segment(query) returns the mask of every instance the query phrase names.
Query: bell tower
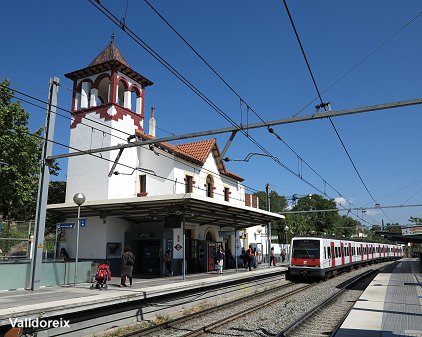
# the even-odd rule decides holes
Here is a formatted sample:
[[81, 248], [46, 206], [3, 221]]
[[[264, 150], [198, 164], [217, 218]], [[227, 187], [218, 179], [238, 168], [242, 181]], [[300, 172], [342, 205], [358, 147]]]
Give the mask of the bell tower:
[[[79, 150], [87, 151], [91, 149], [111, 146], [125, 143], [129, 135], [133, 135], [136, 130], [144, 131], [144, 110], [145, 88], [153, 84], [151, 81], [132, 69], [114, 43], [114, 33], [107, 47], [85, 68], [64, 75], [73, 81], [72, 114], [72, 121], [70, 127], [70, 142], [71, 152]], [[68, 158], [66, 201], [70, 203], [75, 193], [84, 193], [88, 200], [103, 200], [137, 196], [134, 192], [133, 181], [136, 177], [115, 176], [109, 177], [110, 170], [118, 151], [109, 152], [92, 155], [85, 155]], [[131, 167], [137, 167], [137, 154], [136, 149], [125, 149], [119, 162]]]

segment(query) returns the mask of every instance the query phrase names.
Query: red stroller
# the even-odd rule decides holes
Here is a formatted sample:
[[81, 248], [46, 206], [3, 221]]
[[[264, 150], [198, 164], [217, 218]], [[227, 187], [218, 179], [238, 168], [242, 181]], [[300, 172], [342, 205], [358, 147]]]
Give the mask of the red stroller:
[[90, 288], [91, 289], [95, 288], [98, 289], [107, 288], [107, 282], [111, 280], [111, 271], [108, 263], [103, 263], [98, 266], [95, 278], [95, 282], [93, 282]]

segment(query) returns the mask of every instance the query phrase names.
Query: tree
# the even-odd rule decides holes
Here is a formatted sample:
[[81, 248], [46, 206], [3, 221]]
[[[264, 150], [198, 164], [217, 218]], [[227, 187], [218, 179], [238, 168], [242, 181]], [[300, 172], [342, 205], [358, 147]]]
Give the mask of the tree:
[[[270, 203], [270, 212], [281, 212], [287, 209], [287, 199], [283, 196], [278, 195], [278, 193], [272, 190], [269, 195]], [[272, 229], [272, 235], [278, 235], [280, 241], [284, 236], [284, 231], [285, 223], [282, 219], [277, 221], [273, 221], [271, 229]], [[259, 198], [259, 209], [266, 209], [266, 191], [260, 191], [253, 194]]]
[[409, 219], [409, 222], [411, 222], [415, 225], [422, 225], [422, 218], [414, 217], [411, 216]]
[[[42, 149], [42, 141], [39, 137], [42, 135], [43, 129], [41, 128], [31, 134], [28, 121], [29, 115], [21, 106], [20, 102], [12, 101], [14, 93], [9, 88], [9, 81], [0, 82], [0, 161], [7, 164], [0, 166], [0, 180], [1, 184], [0, 195], [0, 216], [8, 220], [13, 219], [24, 220], [33, 219], [35, 215], [36, 199], [37, 195], [41, 153]], [[57, 174], [59, 169], [57, 165], [53, 164], [50, 169], [50, 173]]]
[[[341, 226], [342, 221], [338, 211], [318, 212], [316, 210], [336, 209], [336, 204], [334, 200], [328, 200], [319, 195], [310, 195], [312, 196], [300, 198], [297, 203], [292, 209], [292, 211], [314, 211], [312, 212], [299, 214], [295, 214], [296, 222], [298, 217], [302, 217], [304, 219], [299, 223], [301, 228], [294, 228], [298, 225], [293, 226], [294, 232], [298, 234], [333, 234], [338, 235], [337, 227]], [[293, 215], [287, 215], [290, 217]]]
[[[66, 182], [62, 181], [54, 181], [49, 183], [49, 187], [48, 200], [48, 204], [56, 204], [65, 202], [66, 186]], [[54, 233], [56, 229], [56, 224], [63, 221], [65, 219], [61, 216], [56, 214], [52, 214], [51, 212], [47, 212], [47, 216], [45, 230], [46, 234]]]

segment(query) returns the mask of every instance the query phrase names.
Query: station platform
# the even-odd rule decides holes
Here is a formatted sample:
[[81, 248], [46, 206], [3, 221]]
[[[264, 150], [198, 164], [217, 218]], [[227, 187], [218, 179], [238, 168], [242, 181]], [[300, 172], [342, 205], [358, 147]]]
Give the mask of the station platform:
[[182, 276], [161, 277], [144, 279], [140, 278], [134, 278], [132, 287], [123, 288], [119, 287], [121, 277], [113, 277], [108, 284], [108, 289], [100, 290], [90, 288], [91, 283], [82, 283], [75, 286], [54, 286], [41, 288], [36, 291], [24, 290], [0, 291], [0, 328], [11, 324], [10, 319], [30, 319], [59, 317], [93, 309], [100, 309], [109, 306], [147, 299], [165, 295], [169, 295], [212, 286], [227, 284], [253, 277], [260, 277], [285, 273], [287, 269], [286, 264], [271, 267], [261, 264], [258, 268], [248, 271], [242, 268], [224, 270], [223, 275], [215, 272], [201, 273], [186, 275], [184, 281]]
[[388, 268], [377, 275], [364, 292], [354, 306], [338, 331], [334, 337], [372, 337], [409, 336], [422, 337], [422, 266], [421, 261], [417, 258], [405, 258], [396, 263], [394, 268]]

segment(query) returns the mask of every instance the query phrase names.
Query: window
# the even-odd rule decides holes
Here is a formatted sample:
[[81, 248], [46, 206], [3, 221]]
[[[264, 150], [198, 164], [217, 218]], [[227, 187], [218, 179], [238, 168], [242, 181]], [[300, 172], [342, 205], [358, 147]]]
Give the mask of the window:
[[146, 193], [146, 175], [140, 175], [140, 192], [142, 193]]
[[293, 258], [303, 258], [310, 259], [308, 258], [315, 259], [320, 258], [320, 242], [317, 240], [313, 240], [301, 239], [299, 240], [294, 240], [293, 242], [292, 255]]
[[193, 177], [188, 175], [186, 175], [185, 178], [185, 193], [192, 193], [193, 191]]
[[206, 179], [206, 185], [205, 183], [206, 191], [206, 196], [211, 198], [213, 197], [214, 183], [213, 179], [211, 175], [208, 175]]
[[225, 187], [224, 190], [224, 199], [225, 201], [229, 201], [230, 197], [230, 189], [227, 187]]

